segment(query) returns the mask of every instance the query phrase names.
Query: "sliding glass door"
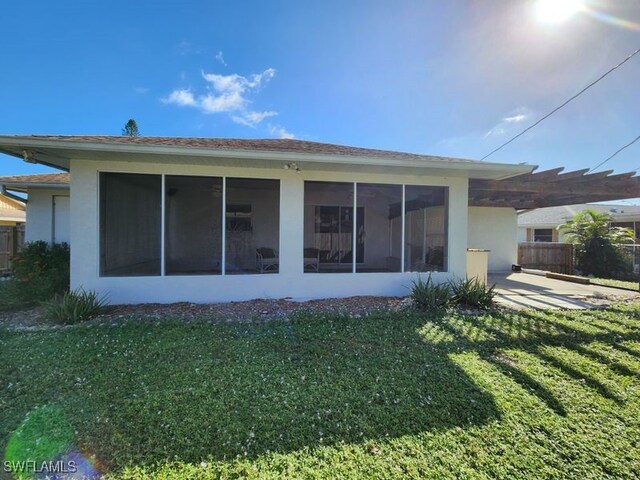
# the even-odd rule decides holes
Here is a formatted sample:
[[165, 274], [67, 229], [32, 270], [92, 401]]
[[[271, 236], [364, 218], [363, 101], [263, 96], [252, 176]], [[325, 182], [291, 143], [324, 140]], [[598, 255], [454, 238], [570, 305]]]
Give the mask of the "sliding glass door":
[[117, 173], [100, 173], [100, 276], [210, 275], [279, 273], [279, 238], [280, 180], [196, 176]]

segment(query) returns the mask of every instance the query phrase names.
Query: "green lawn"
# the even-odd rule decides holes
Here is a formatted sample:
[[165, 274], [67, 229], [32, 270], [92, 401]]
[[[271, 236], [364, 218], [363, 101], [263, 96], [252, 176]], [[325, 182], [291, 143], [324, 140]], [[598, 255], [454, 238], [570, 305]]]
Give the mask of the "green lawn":
[[590, 283], [594, 285], [599, 285], [615, 287], [628, 289], [638, 291], [639, 287], [638, 281], [633, 282], [629, 281], [599, 278], [590, 278]]
[[37, 332], [0, 331], [0, 450], [15, 458], [58, 450], [69, 443], [114, 478], [399, 478], [636, 478], [640, 468], [640, 306], [636, 304], [586, 312], [553, 312], [492, 313], [483, 316], [388, 314], [357, 318], [299, 316], [290, 321], [244, 323], [127, 321], [118, 325], [80, 326]]

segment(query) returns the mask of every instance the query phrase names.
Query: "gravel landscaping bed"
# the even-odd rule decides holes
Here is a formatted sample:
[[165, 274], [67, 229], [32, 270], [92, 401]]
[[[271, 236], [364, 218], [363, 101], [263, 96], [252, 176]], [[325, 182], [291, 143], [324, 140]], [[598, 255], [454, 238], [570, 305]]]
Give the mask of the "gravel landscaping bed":
[[[297, 312], [330, 313], [357, 317], [377, 312], [399, 311], [410, 305], [409, 298], [401, 297], [358, 296], [357, 297], [311, 300], [302, 302], [285, 299], [259, 299], [247, 301], [215, 304], [198, 304], [190, 303], [119, 305], [108, 307], [107, 312], [86, 323], [103, 323], [132, 317], [148, 320], [177, 319], [189, 320], [198, 318], [217, 319], [225, 321], [268, 320], [286, 317]], [[41, 307], [21, 311], [0, 313], [0, 327], [28, 330], [57, 327], [44, 319], [44, 313]]]
[[408, 305], [408, 300], [401, 297], [360, 296], [356, 297], [312, 300], [302, 302], [285, 299], [257, 299], [248, 301], [212, 304], [197, 304], [191, 303], [120, 305], [111, 307], [109, 312], [98, 318], [111, 318], [134, 317], [150, 319], [173, 318], [189, 319], [200, 318], [215, 318], [234, 321], [262, 319], [267, 320], [282, 318], [301, 311], [316, 313], [328, 312], [356, 317], [375, 312], [386, 311], [396, 311]]

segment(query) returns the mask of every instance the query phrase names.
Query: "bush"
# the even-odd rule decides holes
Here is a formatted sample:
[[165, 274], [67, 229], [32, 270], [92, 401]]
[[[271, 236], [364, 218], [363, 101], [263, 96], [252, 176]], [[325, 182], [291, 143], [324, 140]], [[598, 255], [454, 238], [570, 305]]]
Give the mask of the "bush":
[[14, 279], [10, 289], [15, 292], [16, 297], [14, 301], [19, 304], [29, 305], [50, 299], [57, 294], [61, 294], [69, 289], [70, 255], [69, 247], [66, 243], [50, 245], [43, 241], [26, 243], [23, 249], [13, 260], [12, 269]]
[[107, 302], [107, 298], [103, 296], [99, 297], [95, 291], [91, 291], [87, 292], [82, 289], [66, 292], [62, 296], [58, 295], [45, 303], [45, 311], [47, 318], [57, 323], [64, 324], [74, 324], [82, 321], [87, 320], [103, 311]]
[[484, 309], [489, 308], [493, 305], [493, 300], [496, 294], [495, 289], [495, 285], [489, 286], [475, 278], [469, 279], [469, 278], [451, 281], [450, 286], [455, 304]]
[[21, 286], [13, 279], [4, 279], [0, 281], [0, 311], [10, 311], [19, 309], [23, 307], [25, 303], [21, 298]]
[[586, 210], [576, 214], [573, 218], [559, 228], [565, 232], [565, 240], [575, 245], [575, 252], [576, 268], [583, 274], [603, 278], [626, 278], [632, 274], [633, 262], [623, 251], [621, 245], [634, 243], [634, 232], [630, 229], [613, 226], [614, 219], [610, 213], [591, 210]]
[[426, 310], [436, 310], [445, 309], [453, 303], [453, 298], [448, 284], [438, 284], [434, 283], [430, 275], [425, 283], [420, 276], [413, 284], [410, 296], [414, 303], [419, 309]]

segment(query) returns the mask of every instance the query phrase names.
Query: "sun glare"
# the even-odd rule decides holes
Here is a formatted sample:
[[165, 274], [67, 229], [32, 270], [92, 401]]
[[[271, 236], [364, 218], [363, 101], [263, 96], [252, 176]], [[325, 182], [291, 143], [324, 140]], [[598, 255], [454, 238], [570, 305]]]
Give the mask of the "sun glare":
[[554, 24], [561, 23], [569, 19], [573, 15], [583, 8], [583, 2], [580, 0], [537, 0], [535, 7], [537, 17], [541, 22]]

